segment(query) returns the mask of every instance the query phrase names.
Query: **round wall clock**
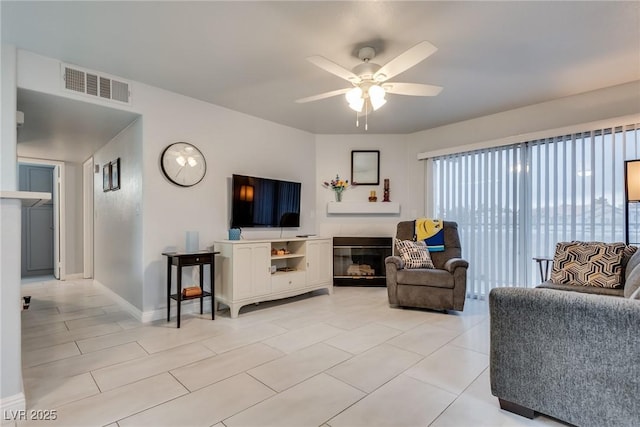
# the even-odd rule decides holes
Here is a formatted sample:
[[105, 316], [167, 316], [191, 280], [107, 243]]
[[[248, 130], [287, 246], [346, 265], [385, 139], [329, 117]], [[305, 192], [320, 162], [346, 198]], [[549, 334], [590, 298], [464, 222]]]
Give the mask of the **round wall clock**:
[[206, 162], [204, 156], [194, 145], [184, 142], [176, 142], [166, 147], [161, 156], [161, 167], [164, 174], [171, 182], [179, 186], [188, 187], [195, 185], [202, 180], [206, 172]]

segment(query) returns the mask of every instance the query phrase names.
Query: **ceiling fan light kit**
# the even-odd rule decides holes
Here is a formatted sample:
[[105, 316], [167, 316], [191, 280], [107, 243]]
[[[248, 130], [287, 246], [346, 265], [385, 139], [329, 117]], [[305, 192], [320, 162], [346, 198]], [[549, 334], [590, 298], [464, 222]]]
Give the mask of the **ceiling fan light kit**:
[[423, 41], [412, 47], [383, 66], [370, 62], [375, 56], [375, 50], [371, 47], [363, 47], [358, 52], [358, 56], [363, 62], [355, 67], [351, 71], [321, 56], [314, 56], [307, 58], [309, 62], [351, 83], [353, 87], [349, 89], [340, 89], [300, 99], [295, 102], [305, 103], [344, 94], [350, 108], [356, 112], [356, 126], [360, 126], [357, 113], [365, 111], [365, 130], [368, 130], [367, 116], [370, 109], [376, 111], [386, 103], [386, 93], [414, 96], [437, 96], [441, 91], [443, 87], [414, 83], [399, 83], [385, 82], [389, 79], [409, 69], [435, 52], [437, 48], [427, 41]]
[[381, 107], [387, 102], [385, 98], [386, 93], [383, 87], [376, 85], [371, 85], [367, 91], [374, 111]]
[[362, 112], [364, 106], [368, 101], [374, 111], [378, 109], [387, 102], [385, 98], [386, 94], [384, 88], [378, 85], [362, 84], [350, 90], [344, 95], [350, 108], [358, 112]]
[[361, 112], [364, 105], [363, 90], [359, 87], [355, 87], [350, 90], [345, 94], [345, 98], [346, 98], [350, 108], [358, 112]]

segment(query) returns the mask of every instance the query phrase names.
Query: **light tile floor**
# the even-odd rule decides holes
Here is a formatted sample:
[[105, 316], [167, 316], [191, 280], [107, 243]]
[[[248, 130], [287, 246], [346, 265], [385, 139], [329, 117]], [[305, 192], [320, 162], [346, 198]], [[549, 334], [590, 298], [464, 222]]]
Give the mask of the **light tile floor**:
[[533, 426], [565, 424], [540, 415], [532, 421], [500, 410], [489, 388], [489, 324], [487, 302], [468, 300], [464, 312], [443, 313], [423, 310], [389, 308], [385, 288], [336, 287], [333, 296], [321, 292], [244, 308], [238, 319], [230, 319], [228, 310], [219, 312], [213, 322], [208, 315], [183, 315], [181, 330], [176, 328], [174, 320], [141, 324], [117, 306], [89, 280], [62, 282], [48, 280], [23, 284], [23, 294], [32, 296], [30, 308], [22, 313], [24, 382], [28, 409], [56, 410], [58, 420], [20, 422], [16, 425], [67, 426], [324, 426], [453, 426]]

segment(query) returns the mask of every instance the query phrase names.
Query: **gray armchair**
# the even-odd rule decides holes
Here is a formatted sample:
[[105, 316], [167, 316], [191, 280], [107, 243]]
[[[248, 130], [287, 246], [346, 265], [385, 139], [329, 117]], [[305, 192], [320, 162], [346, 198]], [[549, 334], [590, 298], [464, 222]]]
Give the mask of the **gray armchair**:
[[[444, 221], [444, 236], [445, 252], [431, 252], [431, 256], [435, 269], [405, 269], [402, 259], [397, 256], [387, 257], [385, 261], [386, 269], [386, 280], [390, 306], [418, 307], [439, 310], [455, 310], [462, 311], [464, 307], [466, 290], [466, 279], [468, 262], [461, 258], [461, 248], [456, 222]], [[405, 221], [398, 224], [396, 238], [400, 240], [415, 240], [415, 221]]]

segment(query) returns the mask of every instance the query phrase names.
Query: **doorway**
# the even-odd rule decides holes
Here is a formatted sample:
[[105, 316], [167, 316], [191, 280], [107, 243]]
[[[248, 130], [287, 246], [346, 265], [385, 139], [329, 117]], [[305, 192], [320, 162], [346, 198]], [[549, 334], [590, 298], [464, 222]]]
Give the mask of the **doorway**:
[[20, 191], [28, 191], [47, 192], [52, 194], [51, 201], [36, 207], [23, 207], [22, 212], [21, 276], [24, 278], [53, 275], [56, 279], [64, 280], [66, 275], [65, 268], [64, 203], [64, 188], [62, 184], [64, 173], [64, 163], [60, 162], [35, 159], [18, 158], [18, 186]]
[[[22, 208], [22, 224], [21, 237], [22, 245], [21, 268], [21, 277], [54, 275], [54, 218], [53, 199], [39, 206]], [[27, 191], [53, 193], [54, 181], [54, 166], [41, 166], [21, 164], [18, 169], [19, 177], [19, 191]]]

